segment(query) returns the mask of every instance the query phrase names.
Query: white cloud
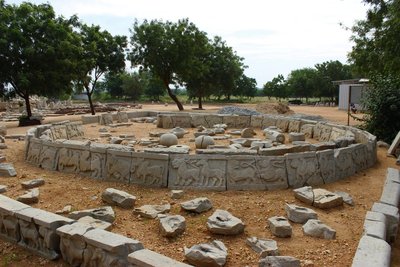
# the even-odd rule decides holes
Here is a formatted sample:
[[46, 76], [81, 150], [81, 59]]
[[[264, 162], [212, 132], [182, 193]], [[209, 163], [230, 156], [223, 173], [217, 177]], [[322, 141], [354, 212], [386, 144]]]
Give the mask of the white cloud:
[[[50, 4], [54, 7], [57, 13], [67, 16], [76, 14], [87, 23], [96, 23], [114, 33], [129, 35], [128, 29], [135, 19], [159, 19], [175, 21], [187, 17], [210, 36], [219, 35], [242, 56], [249, 67], [246, 74], [257, 79], [259, 86], [281, 73], [287, 75], [291, 70], [301, 67], [311, 67], [315, 64], [327, 60], [337, 60], [345, 61], [347, 53], [352, 49], [349, 39], [351, 33], [343, 29], [338, 23], [342, 23], [347, 26], [352, 26], [356, 20], [364, 18], [366, 9], [360, 0], [282, 0], [278, 1], [264, 0], [250, 0], [246, 1], [232, 0], [205, 0], [199, 1], [165, 0], [49, 0]], [[34, 0], [36, 4], [47, 0]], [[18, 0], [6, 2], [23, 2]]]

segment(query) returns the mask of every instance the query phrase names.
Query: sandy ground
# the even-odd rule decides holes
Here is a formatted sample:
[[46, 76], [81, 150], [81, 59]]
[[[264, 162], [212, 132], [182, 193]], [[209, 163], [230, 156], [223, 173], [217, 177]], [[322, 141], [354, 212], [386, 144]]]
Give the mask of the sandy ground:
[[[170, 198], [168, 189], [150, 189], [129, 185], [107, 182], [98, 182], [86, 177], [43, 170], [25, 163], [23, 159], [24, 141], [5, 140], [9, 148], [3, 150], [8, 162], [13, 162], [18, 174], [15, 178], [0, 178], [0, 184], [7, 185], [9, 189], [4, 195], [14, 198], [24, 193], [19, 183], [42, 176], [46, 180], [46, 184], [40, 188], [40, 202], [32, 206], [54, 212], [69, 204], [76, 210], [98, 207], [102, 205], [101, 194], [106, 188], [112, 187], [129, 192], [137, 197], [136, 205], [170, 203], [172, 207], [171, 213], [185, 215], [187, 222], [187, 230], [182, 236], [171, 240], [162, 237], [158, 232], [158, 224], [156, 220], [143, 219], [133, 215], [132, 211], [114, 208], [117, 218], [113, 225], [112, 231], [141, 241], [148, 248], [180, 261], [184, 261], [183, 248], [217, 239], [224, 242], [230, 252], [226, 266], [258, 266], [258, 255], [245, 244], [246, 237], [273, 238], [278, 244], [280, 255], [289, 255], [301, 259], [304, 267], [306, 262], [314, 264], [306, 266], [350, 266], [361, 234], [365, 214], [380, 197], [387, 167], [397, 168], [394, 158], [386, 157], [386, 149], [378, 148], [378, 162], [374, 167], [338, 182], [320, 187], [333, 191], [338, 190], [347, 192], [353, 196], [356, 206], [347, 206], [326, 210], [314, 208], [323, 222], [329, 225], [337, 231], [336, 239], [331, 241], [313, 238], [303, 235], [300, 224], [293, 224], [293, 236], [289, 238], [277, 238], [272, 235], [267, 226], [266, 218], [278, 215], [285, 215], [284, 207], [286, 202], [306, 206], [294, 198], [292, 190], [268, 191], [247, 191], [211, 192], [187, 190], [182, 200], [174, 201]], [[207, 197], [212, 201], [215, 209], [226, 209], [246, 223], [245, 233], [232, 237], [211, 234], [207, 231], [206, 222], [213, 210], [200, 215], [192, 215], [180, 210], [179, 202], [202, 196]], [[61, 260], [52, 262], [33, 255], [14, 245], [0, 241], [0, 265], [5, 266], [67, 266]], [[344, 124], [348, 121], [346, 113], [330, 107], [316, 107], [292, 106], [295, 112], [307, 114], [320, 115], [330, 120]], [[146, 135], [149, 130], [156, 130], [152, 124], [135, 124], [130, 127], [122, 128], [118, 131], [135, 134], [138, 138]], [[392, 245], [392, 266], [400, 266], [400, 241]], [[150, 105], [143, 105], [144, 110], [176, 110], [176, 106]], [[17, 128], [12, 123], [8, 123], [8, 134], [25, 133], [29, 127]], [[85, 130], [88, 136], [95, 135], [98, 131], [98, 125], [86, 125]], [[81, 116], [68, 116], [64, 117], [47, 118], [45, 122], [68, 119], [77, 120]], [[206, 106], [205, 112], [214, 112], [220, 108], [219, 106]], [[187, 111], [193, 107], [187, 106]]]

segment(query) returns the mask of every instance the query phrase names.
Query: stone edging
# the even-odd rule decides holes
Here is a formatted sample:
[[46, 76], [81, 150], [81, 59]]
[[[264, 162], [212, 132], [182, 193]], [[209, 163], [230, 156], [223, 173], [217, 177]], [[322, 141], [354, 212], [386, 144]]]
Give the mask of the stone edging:
[[0, 194], [0, 238], [4, 240], [20, 246], [42, 257], [52, 260], [62, 257], [64, 261], [73, 266], [161, 266], [161, 264], [180, 267], [190, 266], [144, 248], [143, 244], [136, 240], [117, 234], [102, 229], [94, 228], [89, 225], [46, 211], [34, 208]]
[[[204, 154], [168, 154], [145, 152], [136, 152], [129, 146], [93, 143], [88, 141], [67, 140], [72, 138], [84, 136], [80, 123], [67, 123], [56, 125], [44, 125], [28, 130], [26, 137], [25, 161], [42, 168], [89, 176], [98, 180], [115, 181], [153, 187], [167, 187], [171, 189], [178, 189], [237, 190], [269, 190], [301, 187], [307, 185], [316, 186], [345, 178], [374, 165], [376, 161], [376, 137], [359, 129], [329, 123], [267, 115], [242, 116], [232, 115], [175, 113], [160, 113], [157, 118], [158, 127], [194, 127], [203, 124], [208, 127], [217, 123], [224, 123], [231, 127], [251, 127], [263, 129], [270, 126], [275, 126], [286, 132], [302, 132], [324, 143], [309, 145], [294, 145], [290, 147], [260, 149], [252, 155], [207, 154], [205, 150], [200, 151]], [[101, 114], [102, 123], [113, 123], [113, 116], [124, 120], [141, 116], [154, 115], [154, 112], [148, 113], [142, 111], [123, 114]], [[335, 141], [339, 148], [325, 149], [332, 146], [332, 142], [327, 145], [327, 141]], [[346, 141], [346, 137], [354, 140], [356, 144], [341, 142], [341, 138]], [[95, 116], [98, 122], [101, 116]]]
[[378, 266], [383, 267], [387, 267], [391, 266], [391, 248], [390, 243], [394, 242], [397, 235], [399, 223], [399, 211], [398, 207], [400, 203], [400, 172], [398, 169], [388, 168], [385, 182], [380, 200], [374, 203], [370, 211], [367, 212], [364, 223], [364, 232], [359, 242], [357, 250], [353, 259], [352, 267]]

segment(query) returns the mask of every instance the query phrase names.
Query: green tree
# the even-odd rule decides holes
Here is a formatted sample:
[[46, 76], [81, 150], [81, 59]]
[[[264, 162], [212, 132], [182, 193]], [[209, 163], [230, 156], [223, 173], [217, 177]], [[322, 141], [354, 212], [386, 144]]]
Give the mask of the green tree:
[[28, 118], [32, 116], [29, 97], [34, 94], [48, 96], [58, 96], [60, 92], [66, 93], [72, 91], [72, 85], [71, 81], [75, 78], [74, 70], [78, 64], [76, 56], [79, 44], [79, 37], [73, 30], [77, 17], [72, 17], [66, 20], [62, 17], [57, 17], [52, 7], [48, 4], [43, 4], [37, 5], [25, 2], [19, 5], [7, 5], [4, 1], [0, 1], [0, 84], [10, 84], [12, 89], [16, 94], [24, 99]]
[[159, 101], [161, 96], [164, 96], [165, 92], [164, 86], [162, 80], [154, 75], [150, 72], [144, 72], [147, 82], [145, 86], [144, 93], [150, 100]]
[[104, 78], [102, 82], [98, 82], [98, 87], [100, 90], [100, 87], [109, 93], [109, 95], [113, 98], [122, 98], [124, 94], [123, 87], [122, 88], [123, 82], [122, 77], [122, 73], [118, 72], [109, 72], [104, 75]]
[[94, 25], [90, 26], [83, 24], [80, 27], [81, 43], [81, 47], [79, 55], [79, 66], [76, 68], [78, 77], [77, 80], [79, 85], [85, 89], [89, 102], [92, 115], [95, 115], [95, 110], [92, 101], [92, 94], [96, 89], [97, 83], [103, 75], [109, 72], [119, 72], [123, 70], [125, 66], [125, 57], [124, 50], [127, 44], [126, 36], [112, 36], [109, 32], [101, 30], [99, 26]]
[[352, 28], [353, 34], [352, 39], [355, 43], [352, 50], [349, 55], [350, 60], [361, 74], [366, 75], [373, 73], [400, 75], [400, 0], [393, 0], [387, 1], [379, 0], [363, 0], [370, 7], [367, 13], [367, 18], [356, 23]]
[[308, 102], [308, 98], [314, 96], [314, 92], [316, 92], [320, 83], [317, 71], [312, 68], [303, 68], [301, 69], [294, 70], [289, 74], [287, 82], [289, 90], [291, 95], [295, 97], [306, 98], [306, 102]]
[[194, 24], [189, 22], [187, 18], [174, 23], [169, 21], [165, 22], [157, 20], [147, 21], [146, 19], [141, 25], [136, 20], [131, 31], [131, 39], [132, 51], [129, 56], [133, 66], [139, 66], [143, 69], [148, 70], [161, 79], [168, 94], [176, 104], [179, 110], [184, 110], [183, 106], [172, 90], [171, 85], [180, 84], [185, 83], [185, 78], [189, 77], [191, 72], [193, 72], [192, 67], [197, 64], [197, 53], [198, 47], [203, 45], [207, 40], [206, 34], [198, 29]]
[[274, 97], [279, 98], [277, 99], [286, 98], [288, 95], [288, 90], [287, 82], [284, 77], [284, 76], [280, 74], [276, 77], [275, 77], [270, 81], [263, 85], [263, 91], [264, 95], [268, 96], [269, 98]]
[[244, 96], [248, 98], [252, 98], [256, 96], [257, 92], [257, 83], [255, 79], [253, 78], [248, 77], [244, 74], [242, 74], [242, 76], [238, 79], [237, 84], [237, 92], [238, 92], [240, 96]]
[[133, 72], [135, 73], [125, 73], [121, 74], [123, 94], [130, 99], [135, 101], [139, 100], [144, 91], [145, 83], [148, 82], [144, 79], [143, 79], [141, 74], [137, 72]]

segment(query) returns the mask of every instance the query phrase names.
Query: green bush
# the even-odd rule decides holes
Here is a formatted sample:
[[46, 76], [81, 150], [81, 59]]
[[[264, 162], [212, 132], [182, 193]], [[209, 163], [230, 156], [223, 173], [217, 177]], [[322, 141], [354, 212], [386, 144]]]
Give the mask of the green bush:
[[391, 143], [400, 129], [400, 78], [391, 76], [377, 76], [371, 79], [371, 84], [363, 97], [363, 104], [367, 113], [364, 118], [363, 128], [369, 132], [377, 136], [379, 140], [383, 140], [389, 143]]

